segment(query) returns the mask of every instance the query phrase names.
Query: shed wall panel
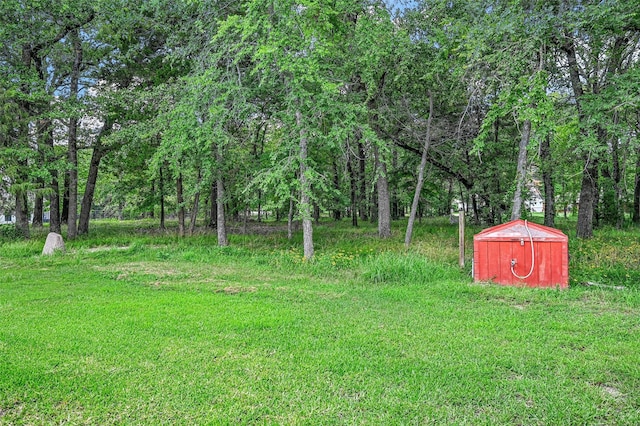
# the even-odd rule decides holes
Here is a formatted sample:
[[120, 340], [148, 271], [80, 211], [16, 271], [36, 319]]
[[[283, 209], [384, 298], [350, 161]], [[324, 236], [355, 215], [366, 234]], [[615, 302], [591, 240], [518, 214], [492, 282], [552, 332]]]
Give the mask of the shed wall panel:
[[541, 285], [551, 281], [551, 267], [550, 256], [551, 250], [550, 243], [544, 242], [534, 242], [535, 251], [534, 253], [536, 257], [534, 267], [536, 277], [528, 282], [529, 285], [534, 285], [537, 283]]
[[483, 281], [490, 280], [488, 264], [488, 241], [478, 241], [474, 243], [474, 269], [475, 279], [479, 281]]

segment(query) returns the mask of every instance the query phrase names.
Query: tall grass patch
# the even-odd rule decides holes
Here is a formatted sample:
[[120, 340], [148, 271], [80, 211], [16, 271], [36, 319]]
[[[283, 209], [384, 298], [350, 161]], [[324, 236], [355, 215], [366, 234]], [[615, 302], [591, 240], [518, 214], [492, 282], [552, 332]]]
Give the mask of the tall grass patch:
[[570, 239], [570, 272], [571, 284], [576, 285], [587, 283], [602, 284], [612, 286], [640, 289], [640, 239], [637, 232], [623, 231], [611, 229], [597, 231], [592, 239], [584, 240]]
[[395, 284], [427, 284], [465, 280], [459, 269], [452, 265], [427, 259], [419, 254], [411, 253], [384, 252], [378, 255], [369, 257], [363, 260], [362, 265], [362, 277], [365, 281], [369, 281], [374, 283]]

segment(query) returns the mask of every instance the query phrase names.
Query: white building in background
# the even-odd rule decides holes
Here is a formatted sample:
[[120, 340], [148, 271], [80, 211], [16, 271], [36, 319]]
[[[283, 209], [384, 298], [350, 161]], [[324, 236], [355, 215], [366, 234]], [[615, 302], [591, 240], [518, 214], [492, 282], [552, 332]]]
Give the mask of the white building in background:
[[0, 213], [0, 225], [7, 224], [14, 224], [16, 220], [15, 216], [8, 212], [4, 213]]
[[544, 199], [539, 188], [540, 182], [535, 180], [532, 181], [527, 184], [528, 197], [525, 200], [525, 206], [528, 211], [535, 213], [544, 213]]
[[[12, 224], [16, 224], [15, 207], [15, 196], [9, 192], [10, 180], [5, 176], [0, 176], [0, 225]], [[50, 212], [47, 210], [43, 212], [42, 222], [47, 224], [50, 220]], [[34, 216], [32, 210], [30, 214], [29, 222], [32, 223]], [[30, 204], [33, 205], [33, 197], [31, 194], [30, 199]]]

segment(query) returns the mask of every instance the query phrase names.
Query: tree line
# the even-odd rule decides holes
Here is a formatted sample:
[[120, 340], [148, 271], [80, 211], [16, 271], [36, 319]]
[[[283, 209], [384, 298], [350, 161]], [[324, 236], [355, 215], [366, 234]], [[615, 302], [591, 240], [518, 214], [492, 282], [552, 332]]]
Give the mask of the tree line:
[[409, 216], [405, 244], [410, 244], [413, 221], [423, 214], [448, 214], [455, 199], [462, 204], [474, 222], [492, 224], [524, 216], [531, 187], [539, 186], [544, 197], [546, 225], [553, 226], [556, 212], [577, 211], [577, 237], [591, 238], [595, 226], [640, 223], [640, 13], [629, 1], [537, 0], [485, 1], [422, 0], [405, 3], [374, 0], [252, 0], [233, 2], [220, 0], [139, 2], [128, 0], [4, 0], [0, 6], [0, 170], [4, 209], [15, 209], [16, 227], [28, 238], [31, 226], [42, 226], [43, 211], [50, 211], [50, 230], [59, 232], [65, 222], [69, 239], [88, 232], [91, 214], [97, 205], [137, 215], [157, 215], [163, 228], [166, 212], [177, 215], [180, 235], [194, 231], [198, 217], [217, 230], [219, 245], [227, 245], [227, 220], [247, 218], [250, 211], [288, 221], [290, 234], [295, 218], [302, 222], [305, 258], [313, 257], [313, 221], [324, 211], [339, 220], [349, 216], [354, 226], [365, 220], [376, 221], [380, 237], [390, 237], [392, 219]]

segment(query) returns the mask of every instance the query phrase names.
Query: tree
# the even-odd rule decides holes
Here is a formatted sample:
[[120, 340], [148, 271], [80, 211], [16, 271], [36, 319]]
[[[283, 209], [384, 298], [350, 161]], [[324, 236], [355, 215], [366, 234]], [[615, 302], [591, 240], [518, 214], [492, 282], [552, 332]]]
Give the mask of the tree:
[[427, 155], [430, 143], [431, 133], [431, 128], [433, 116], [433, 97], [432, 93], [429, 93], [429, 115], [427, 123], [427, 129], [425, 141], [423, 147], [421, 161], [418, 170], [418, 177], [414, 196], [412, 204], [405, 237], [405, 247], [409, 247], [412, 237], [413, 227], [418, 208], [418, 206], [420, 195], [424, 182], [424, 174], [427, 162]]
[[254, 47], [249, 56], [251, 74], [260, 76], [259, 85], [274, 88], [278, 94], [278, 112], [271, 117], [281, 129], [278, 134], [284, 136], [277, 145], [274, 160], [267, 171], [259, 175], [268, 182], [274, 176], [290, 176], [289, 165], [294, 161], [298, 164], [296, 189], [300, 192], [298, 207], [303, 225], [304, 259], [312, 260], [314, 252], [313, 243], [312, 206], [318, 189], [326, 186], [316, 168], [315, 158], [320, 158], [317, 153], [322, 150], [339, 148], [331, 136], [340, 133], [339, 118], [342, 106], [340, 88], [345, 84], [345, 77], [340, 71], [341, 50], [338, 45], [344, 39], [348, 24], [340, 18], [353, 10], [357, 2], [340, 2], [329, 6], [310, 1], [297, 2], [291, 1], [275, 3], [259, 0], [248, 2], [245, 15], [232, 17], [227, 21], [228, 28], [238, 28], [243, 36], [241, 43]]
[[[101, 163], [105, 156], [112, 155], [124, 147], [128, 148], [130, 163], [142, 164], [150, 158], [140, 159], [141, 154], [150, 156], [148, 147], [157, 143], [157, 133], [148, 123], [156, 116], [163, 98], [166, 82], [187, 72], [189, 64], [177, 57], [172, 61], [167, 61], [168, 39], [182, 34], [176, 27], [168, 26], [169, 21], [177, 25], [191, 17], [187, 9], [181, 9], [176, 5], [151, 4], [132, 2], [125, 7], [109, 1], [100, 4], [101, 8], [97, 19], [94, 43], [102, 47], [98, 53], [96, 60], [99, 66], [93, 69], [92, 81], [96, 82], [95, 95], [87, 109], [93, 111], [95, 119], [101, 123], [96, 131], [91, 146], [92, 154], [83, 196], [78, 227], [78, 234], [88, 234], [90, 217]], [[163, 10], [157, 17], [156, 10]], [[85, 96], [85, 103], [90, 101]]]
[[[79, 117], [75, 115], [69, 118], [68, 143], [68, 154], [69, 168], [68, 172], [69, 180], [69, 208], [67, 224], [67, 238], [74, 239], [77, 233], [77, 210], [78, 180], [77, 139], [77, 133]], [[83, 50], [78, 29], [74, 29], [69, 35], [73, 48], [74, 57], [72, 70], [70, 77], [70, 100], [74, 105], [78, 99], [81, 67], [83, 59]]]
[[589, 2], [579, 6], [568, 0], [562, 0], [557, 11], [558, 20], [556, 44], [566, 62], [568, 71], [566, 75], [571, 90], [580, 128], [580, 143], [577, 148], [584, 161], [576, 235], [580, 238], [590, 238], [593, 234], [594, 216], [599, 199], [599, 171], [604, 161], [609, 137], [607, 130], [597, 117], [606, 111], [606, 103], [602, 102], [602, 93], [607, 91], [617, 77], [625, 74], [637, 66], [636, 43], [640, 28], [634, 15], [629, 13], [624, 3], [615, 2], [604, 4]]
[[51, 60], [52, 51], [68, 36], [92, 20], [96, 13], [85, 3], [79, 0], [65, 4], [45, 5], [37, 3], [22, 7], [21, 2], [11, 1], [4, 2], [0, 8], [0, 25], [2, 29], [0, 43], [2, 47], [1, 60], [10, 74], [3, 77], [16, 89], [13, 101], [19, 105], [23, 112], [15, 128], [19, 129], [14, 140], [14, 147], [22, 153], [18, 158], [18, 167], [11, 187], [16, 197], [16, 210], [17, 226], [27, 238], [29, 234], [29, 210], [27, 193], [31, 188], [33, 182], [51, 180], [51, 176], [36, 176], [47, 168], [33, 167], [42, 162], [45, 158], [28, 153], [34, 146], [38, 146], [38, 139], [42, 140], [47, 138], [49, 126], [47, 115], [51, 110], [53, 92], [56, 88], [57, 78], [50, 78], [51, 69], [55, 69], [57, 64]]

